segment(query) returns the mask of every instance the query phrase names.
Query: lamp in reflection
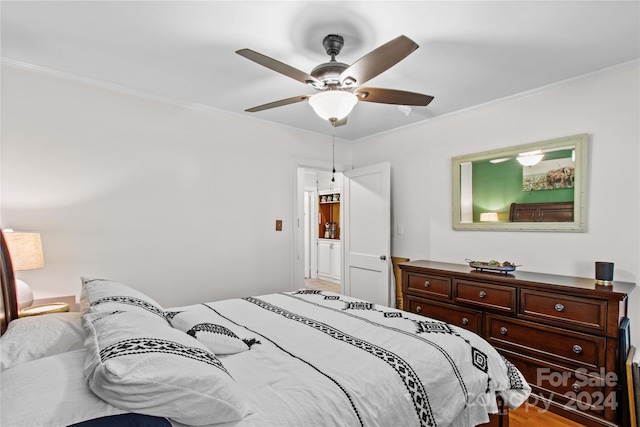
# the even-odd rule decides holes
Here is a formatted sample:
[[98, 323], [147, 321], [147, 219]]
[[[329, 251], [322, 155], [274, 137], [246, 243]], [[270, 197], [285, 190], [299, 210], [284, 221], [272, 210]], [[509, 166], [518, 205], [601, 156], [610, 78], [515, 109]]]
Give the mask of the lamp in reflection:
[[495, 222], [499, 221], [498, 218], [498, 214], [495, 212], [485, 212], [480, 214], [480, 221], [483, 222]]

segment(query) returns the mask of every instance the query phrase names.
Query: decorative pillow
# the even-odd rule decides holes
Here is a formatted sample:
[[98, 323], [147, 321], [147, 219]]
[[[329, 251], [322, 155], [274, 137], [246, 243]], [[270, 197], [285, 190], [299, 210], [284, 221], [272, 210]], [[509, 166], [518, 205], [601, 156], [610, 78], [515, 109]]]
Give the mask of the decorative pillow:
[[173, 327], [186, 333], [194, 337], [203, 344], [216, 355], [234, 354], [248, 350], [253, 343], [260, 343], [254, 339], [240, 337], [232, 330], [240, 328], [203, 304], [185, 311], [171, 312], [167, 312], [167, 317]]
[[0, 426], [66, 426], [86, 420], [101, 417], [120, 414], [126, 412], [106, 402], [95, 395], [87, 386], [83, 371], [83, 365], [88, 352], [83, 349], [63, 353], [43, 358], [19, 365], [2, 372], [0, 396]]
[[49, 356], [83, 348], [86, 334], [83, 329], [80, 314], [76, 312], [69, 312], [65, 313], [57, 313], [26, 317], [17, 319], [10, 323], [5, 333], [0, 339], [0, 370], [4, 370], [23, 363]]
[[91, 309], [83, 317], [83, 323], [88, 335], [86, 343], [88, 354], [84, 369], [91, 390], [98, 396], [115, 406], [128, 411], [149, 415], [169, 418], [177, 422], [189, 425], [203, 425], [241, 420], [248, 412], [240, 396], [234, 380], [218, 358], [195, 339], [170, 326], [166, 323], [145, 321], [148, 317], [137, 312], [116, 311], [112, 312], [95, 311]]
[[114, 281], [103, 279], [88, 278], [82, 277], [81, 306], [81, 311], [84, 315], [91, 306], [97, 311], [106, 311], [110, 312], [115, 310], [134, 311], [145, 314], [152, 314], [159, 318], [166, 320], [164, 311], [161, 305], [154, 300], [143, 293], [120, 283]]

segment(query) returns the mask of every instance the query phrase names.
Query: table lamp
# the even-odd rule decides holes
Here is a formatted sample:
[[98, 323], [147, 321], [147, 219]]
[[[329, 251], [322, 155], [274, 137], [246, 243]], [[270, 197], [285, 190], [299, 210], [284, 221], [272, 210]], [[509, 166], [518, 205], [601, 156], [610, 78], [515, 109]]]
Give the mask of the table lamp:
[[[43, 268], [44, 266], [43, 252], [41, 242], [40, 234], [33, 232], [14, 232], [11, 230], [5, 230], [5, 238], [13, 266], [15, 271], [22, 271]], [[31, 306], [33, 302], [33, 293], [29, 285], [23, 281], [16, 279], [16, 290], [18, 306], [19, 311], [23, 308]]]
[[499, 221], [497, 212], [485, 212], [480, 214], [480, 221], [483, 222], [495, 222]]

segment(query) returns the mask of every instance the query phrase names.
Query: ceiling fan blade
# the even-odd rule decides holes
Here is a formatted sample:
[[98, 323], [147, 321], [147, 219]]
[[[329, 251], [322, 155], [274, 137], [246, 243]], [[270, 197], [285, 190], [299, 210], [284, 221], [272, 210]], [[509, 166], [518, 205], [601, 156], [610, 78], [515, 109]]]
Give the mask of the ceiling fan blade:
[[357, 96], [360, 101], [389, 104], [413, 106], [427, 106], [435, 97], [427, 95], [412, 92], [380, 88], [366, 87], [364, 88], [359, 88], [353, 92]]
[[247, 112], [257, 112], [269, 109], [287, 105], [307, 100], [311, 95], [302, 95], [293, 97], [272, 102], [251, 108], [244, 110]]
[[312, 85], [315, 87], [320, 88], [324, 86], [323, 82], [300, 70], [250, 49], [239, 49], [236, 53], [265, 67], [308, 85]]
[[358, 60], [341, 73], [339, 80], [343, 86], [354, 86], [363, 84], [367, 81], [380, 74], [399, 62], [419, 47], [414, 41], [403, 35], [398, 37], [375, 49]]

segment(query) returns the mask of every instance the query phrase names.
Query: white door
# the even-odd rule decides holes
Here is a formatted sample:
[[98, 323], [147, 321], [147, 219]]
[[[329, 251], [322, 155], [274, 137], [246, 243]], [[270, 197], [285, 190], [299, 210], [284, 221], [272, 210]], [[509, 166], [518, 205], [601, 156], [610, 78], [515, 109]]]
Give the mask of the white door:
[[392, 288], [390, 278], [391, 267], [390, 244], [390, 163], [382, 163], [344, 172], [344, 184], [342, 203], [344, 211], [342, 232], [343, 242], [344, 264], [342, 277], [344, 293], [351, 296], [387, 306], [392, 306], [396, 293]]

